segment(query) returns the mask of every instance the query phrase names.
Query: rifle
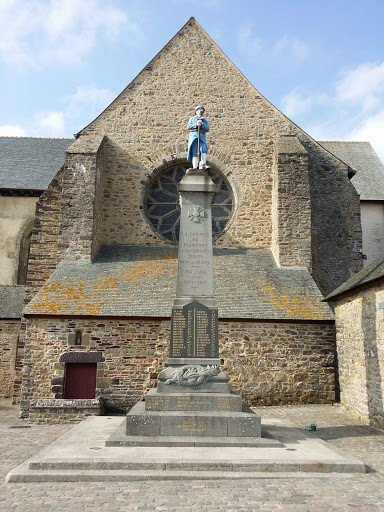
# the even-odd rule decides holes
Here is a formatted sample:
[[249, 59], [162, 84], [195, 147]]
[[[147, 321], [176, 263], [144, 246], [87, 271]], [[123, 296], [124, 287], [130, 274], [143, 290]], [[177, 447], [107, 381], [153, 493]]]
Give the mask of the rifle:
[[198, 135], [197, 152], [197, 168], [199, 168], [200, 156], [200, 131], [201, 127], [202, 126], [198, 125]]

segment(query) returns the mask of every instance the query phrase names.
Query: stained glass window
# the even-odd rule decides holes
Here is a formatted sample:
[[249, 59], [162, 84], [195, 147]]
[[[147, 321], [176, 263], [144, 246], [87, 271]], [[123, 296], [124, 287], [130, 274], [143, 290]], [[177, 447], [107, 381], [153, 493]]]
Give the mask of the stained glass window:
[[[146, 216], [151, 226], [160, 237], [171, 243], [177, 244], [179, 238], [180, 220], [180, 208], [177, 196], [177, 186], [191, 164], [186, 163], [184, 164], [177, 164], [172, 167], [158, 173], [149, 184], [144, 201], [144, 207]], [[212, 229], [213, 239], [217, 239], [226, 227], [232, 216], [234, 205], [232, 190], [226, 178], [218, 171], [211, 168], [208, 172], [212, 180], [217, 186], [217, 190], [212, 207]]]

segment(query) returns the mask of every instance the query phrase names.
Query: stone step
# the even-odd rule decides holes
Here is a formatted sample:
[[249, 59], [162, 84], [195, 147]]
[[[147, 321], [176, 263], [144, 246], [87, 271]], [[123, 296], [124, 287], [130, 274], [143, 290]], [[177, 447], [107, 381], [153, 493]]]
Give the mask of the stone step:
[[285, 460], [280, 464], [275, 462], [259, 464], [255, 464], [254, 467], [245, 466], [231, 470], [227, 468], [203, 467], [198, 469], [192, 464], [181, 469], [176, 468], [158, 469], [98, 469], [57, 469], [51, 468], [43, 470], [30, 470], [26, 465], [23, 469], [21, 465], [7, 475], [6, 483], [24, 483], [33, 482], [37, 483], [52, 482], [115, 482], [153, 480], [170, 480], [181, 481], [221, 479], [219, 480], [282, 478], [329, 477], [331, 473], [333, 478], [337, 476], [351, 476], [356, 473], [365, 473], [365, 467], [351, 464], [336, 464], [332, 462], [325, 464], [321, 462], [317, 463], [287, 464]]
[[104, 443], [119, 427], [125, 435], [125, 420], [120, 417], [90, 417], [74, 427], [43, 450], [11, 471], [7, 477], [6, 482], [64, 482], [81, 481], [86, 482], [164, 480], [188, 480], [266, 478], [304, 477], [310, 475], [317, 478], [322, 476], [332, 477], [366, 472], [364, 463], [340, 452], [333, 446], [319, 439], [315, 433], [305, 431], [285, 422], [269, 419], [263, 428], [263, 437], [259, 440], [271, 443], [269, 447], [252, 448], [246, 447], [182, 447], [109, 447]]
[[[243, 407], [241, 396], [234, 393], [195, 393], [185, 392], [162, 393], [156, 388], [149, 390], [145, 398], [145, 410], [148, 411], [212, 411], [221, 412], [243, 412]], [[248, 407], [245, 412], [250, 412]]]
[[[160, 471], [103, 471], [98, 473], [87, 471], [66, 472], [66, 471], [36, 471], [22, 473], [8, 474], [6, 483], [34, 483], [57, 482], [108, 482], [151, 481], [164, 481], [168, 480], [177, 481], [212, 480], [232, 480], [249, 479], [300, 478], [329, 478], [329, 473], [283, 472], [221, 472], [199, 471], [170, 472]], [[354, 473], [339, 473], [331, 477], [351, 477]]]
[[40, 461], [30, 461], [27, 465], [27, 469], [32, 472], [84, 472], [93, 472], [98, 471], [102, 473], [107, 472], [138, 472], [159, 471], [164, 473], [173, 472], [233, 472], [237, 473], [272, 472], [305, 472], [328, 473], [356, 473], [365, 472], [365, 465], [351, 461], [311, 461], [299, 460], [291, 461], [282, 459], [253, 461], [213, 460], [187, 460], [169, 460], [125, 461], [103, 460], [96, 461], [86, 460], [80, 460], [64, 461], [60, 460]]
[[217, 437], [169, 436], [130, 436], [125, 434], [125, 429], [120, 429], [110, 436], [106, 442], [106, 447], [127, 447], [131, 446], [154, 447], [241, 447], [280, 448], [283, 444], [275, 439], [269, 439], [258, 437]]
[[126, 424], [127, 428], [126, 432], [128, 436], [170, 436], [181, 437], [185, 436], [208, 437], [252, 437], [256, 438], [261, 436], [261, 417], [249, 409], [243, 408], [243, 412], [221, 411], [146, 411], [144, 402], [138, 402], [133, 406], [126, 419]]

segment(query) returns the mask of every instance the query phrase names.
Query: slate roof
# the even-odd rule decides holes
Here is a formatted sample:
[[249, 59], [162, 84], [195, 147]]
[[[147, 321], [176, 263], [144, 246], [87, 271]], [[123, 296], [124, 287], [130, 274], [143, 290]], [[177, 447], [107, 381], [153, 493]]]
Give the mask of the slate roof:
[[45, 138], [17, 137], [0, 137], [0, 189], [23, 190], [28, 190], [41, 191], [45, 190], [53, 178], [65, 162], [65, 151], [74, 140], [65, 138], [61, 139]]
[[25, 286], [0, 286], [0, 318], [5, 319], [17, 319], [21, 318], [24, 305]]
[[353, 142], [319, 141], [319, 144], [329, 151], [357, 172], [351, 181], [359, 195], [361, 200], [380, 200], [384, 201], [384, 165], [374, 150], [369, 142]]
[[[26, 308], [25, 314], [64, 315], [128, 316], [170, 317], [176, 286], [177, 264], [177, 248], [167, 248], [122, 246], [103, 248], [94, 263], [84, 262], [63, 262]], [[327, 304], [322, 301], [322, 296], [309, 272], [304, 269], [277, 268], [270, 250], [240, 250], [214, 249], [216, 296], [220, 318], [333, 320], [333, 313]]]
[[383, 254], [369, 265], [353, 276], [336, 289], [323, 300], [333, 300], [338, 296], [342, 295], [378, 280], [383, 279], [384, 281], [384, 254]]

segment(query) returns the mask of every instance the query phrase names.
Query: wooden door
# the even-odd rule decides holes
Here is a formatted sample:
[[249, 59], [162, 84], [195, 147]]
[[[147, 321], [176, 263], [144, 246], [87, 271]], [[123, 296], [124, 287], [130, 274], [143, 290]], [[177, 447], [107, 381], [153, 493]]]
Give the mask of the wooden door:
[[91, 399], [95, 398], [97, 363], [66, 363], [65, 387], [64, 398], [71, 399]]

